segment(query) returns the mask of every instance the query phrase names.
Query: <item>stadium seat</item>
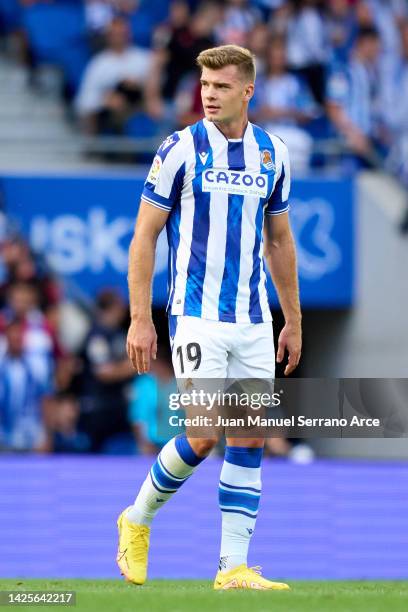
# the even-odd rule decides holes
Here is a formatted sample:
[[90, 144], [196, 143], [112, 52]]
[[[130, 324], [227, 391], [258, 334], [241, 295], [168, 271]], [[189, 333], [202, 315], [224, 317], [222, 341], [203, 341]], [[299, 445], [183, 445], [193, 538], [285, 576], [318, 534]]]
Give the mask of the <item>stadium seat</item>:
[[105, 441], [101, 450], [101, 453], [107, 455], [135, 455], [137, 452], [137, 448], [136, 443], [134, 437], [131, 433], [119, 433], [112, 436]]
[[89, 57], [89, 52], [86, 37], [86, 29], [83, 3], [78, 0], [63, 0], [53, 4], [41, 2], [30, 7], [25, 8], [23, 12], [23, 24], [28, 36], [35, 63], [50, 63], [58, 66], [63, 70], [69, 88], [75, 92], [79, 84], [84, 69]]
[[141, 112], [135, 114], [130, 117], [125, 126], [125, 134], [130, 137], [141, 138], [148, 138], [155, 137], [158, 133], [159, 124], [155, 121], [145, 113]]
[[[124, 127], [124, 131], [125, 135], [131, 138], [154, 138], [158, 136], [159, 132], [159, 124], [145, 113], [140, 112], [131, 116], [126, 123]], [[139, 163], [150, 163], [152, 158], [151, 150], [144, 153], [140, 153], [136, 156]]]
[[155, 2], [151, 2], [151, 0], [142, 0], [138, 8], [131, 17], [131, 27], [133, 39], [136, 44], [147, 48], [151, 46], [154, 28], [161, 22], [165, 20], [168, 14], [169, 6], [169, 0], [156, 0]]
[[19, 27], [21, 19], [21, 9], [19, 4], [17, 0], [0, 0], [0, 32], [8, 33], [11, 32]]

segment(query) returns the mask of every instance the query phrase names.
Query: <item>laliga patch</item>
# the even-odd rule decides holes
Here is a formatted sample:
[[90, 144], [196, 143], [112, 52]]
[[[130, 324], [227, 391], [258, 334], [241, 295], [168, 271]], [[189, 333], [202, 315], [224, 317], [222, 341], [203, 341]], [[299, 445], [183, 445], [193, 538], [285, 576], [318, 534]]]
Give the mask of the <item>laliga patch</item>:
[[209, 168], [202, 173], [202, 192], [218, 192], [231, 194], [255, 196], [265, 198], [267, 195], [268, 182], [267, 175], [243, 171], [221, 170], [213, 168]]
[[266, 169], [271, 170], [276, 170], [276, 167], [272, 159], [271, 152], [268, 150], [262, 150], [260, 156], [261, 154], [261, 163]]
[[162, 166], [162, 161], [160, 156], [156, 155], [153, 161], [149, 174], [147, 178], [147, 182], [149, 182], [153, 184], [157, 184], [158, 177]]

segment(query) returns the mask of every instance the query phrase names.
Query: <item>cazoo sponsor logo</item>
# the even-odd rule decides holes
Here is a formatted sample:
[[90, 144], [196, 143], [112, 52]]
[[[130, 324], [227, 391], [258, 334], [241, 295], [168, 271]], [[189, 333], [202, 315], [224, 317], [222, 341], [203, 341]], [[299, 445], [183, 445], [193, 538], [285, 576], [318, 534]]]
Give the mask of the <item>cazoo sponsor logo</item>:
[[267, 196], [268, 179], [266, 174], [252, 173], [243, 171], [221, 170], [214, 169], [204, 170], [202, 178], [202, 190], [205, 192], [225, 192], [229, 194], [247, 195], [251, 195], [263, 198]]

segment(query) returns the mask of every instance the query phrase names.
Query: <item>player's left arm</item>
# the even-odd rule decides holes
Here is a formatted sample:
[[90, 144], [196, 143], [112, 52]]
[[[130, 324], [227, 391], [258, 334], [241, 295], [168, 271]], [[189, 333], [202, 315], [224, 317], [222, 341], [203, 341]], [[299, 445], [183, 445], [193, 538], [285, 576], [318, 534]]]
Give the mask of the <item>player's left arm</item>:
[[287, 147], [282, 140], [275, 136], [270, 136], [274, 143], [277, 178], [265, 210], [264, 233], [264, 253], [279, 299], [285, 319], [285, 324], [279, 336], [277, 358], [277, 362], [282, 362], [287, 349], [289, 357], [284, 373], [286, 375], [290, 374], [298, 365], [301, 353], [301, 312], [300, 308], [295, 245], [289, 222], [288, 210], [291, 176], [289, 154]]
[[281, 214], [265, 215], [264, 232], [264, 255], [276, 289], [285, 320], [285, 324], [279, 336], [277, 358], [278, 363], [282, 362], [286, 349], [290, 357], [283, 374], [288, 375], [297, 367], [300, 359], [302, 342], [301, 323], [301, 314], [297, 270], [296, 248], [289, 222], [288, 211]]

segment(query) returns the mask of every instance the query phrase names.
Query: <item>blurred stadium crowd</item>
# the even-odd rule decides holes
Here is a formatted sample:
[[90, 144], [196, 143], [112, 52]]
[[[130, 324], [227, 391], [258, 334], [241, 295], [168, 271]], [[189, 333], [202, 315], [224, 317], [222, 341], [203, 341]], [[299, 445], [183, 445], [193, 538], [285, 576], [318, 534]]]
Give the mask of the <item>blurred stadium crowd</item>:
[[126, 354], [126, 335], [128, 324], [128, 310], [126, 302], [118, 292], [108, 289], [101, 291], [92, 310], [88, 309], [84, 316], [86, 324], [82, 329], [76, 351], [68, 349], [61, 328], [62, 318], [65, 325], [72, 326], [69, 333], [75, 333], [78, 314], [62, 316], [64, 301], [59, 283], [47, 270], [43, 261], [33, 254], [24, 240], [7, 230], [0, 238], [0, 449], [19, 451], [36, 450], [42, 452], [95, 452], [116, 453], [151, 452], [164, 444], [171, 435], [166, 423], [168, 416], [168, 395], [174, 387], [170, 358], [164, 342], [151, 374], [135, 379], [135, 373]]
[[[235, 43], [250, 47], [256, 55], [258, 75], [256, 93], [250, 107], [251, 119], [282, 137], [288, 143], [295, 172], [332, 164], [348, 171], [362, 167], [385, 167], [408, 187], [408, 2], [404, 0], [204, 0], [154, 0], [0, 0], [0, 39], [4, 48], [20, 58], [32, 75], [28, 84], [35, 87], [38, 71], [45, 65], [57, 66], [62, 76], [61, 94], [79, 133], [156, 141], [202, 116], [196, 58], [200, 51], [216, 44]], [[125, 353], [128, 312], [125, 299], [112, 289], [103, 290], [83, 315], [86, 325], [75, 350], [63, 340], [67, 328], [62, 287], [45, 264], [2, 219], [0, 229], [0, 450], [62, 452], [155, 452], [174, 432], [166, 427], [168, 393], [175, 391], [165, 331], [161, 334], [159, 356], [150, 375], [136, 378]], [[291, 447], [284, 440], [270, 441], [270, 452], [287, 455]], [[146, 145], [131, 161], [150, 161], [151, 147]], [[165, 330], [164, 312], [157, 312], [158, 329]], [[109, 154], [104, 160], [129, 160], [126, 156]]]
[[[289, 146], [295, 171], [334, 162], [348, 170], [358, 167], [386, 167], [405, 184], [408, 180], [406, 163], [408, 108], [405, 102], [408, 91], [408, 4], [405, 0], [193, 0], [36, 0], [0, 0], [0, 32], [15, 38], [21, 59], [32, 71], [34, 83], [36, 70], [44, 64], [58, 65], [63, 75], [63, 93], [79, 129], [88, 134], [158, 140], [163, 136], [200, 118], [201, 107], [195, 58], [202, 49], [218, 44], [235, 43], [249, 47], [257, 56], [258, 76], [256, 94], [251, 104], [251, 119], [281, 136]], [[135, 161], [150, 161], [151, 146], [144, 155], [143, 147]], [[123, 161], [124, 157], [111, 155], [109, 159]]]
[[[78, 303], [73, 313], [67, 312], [61, 288], [42, 260], [32, 252], [26, 242], [8, 227], [5, 217], [0, 215], [0, 451], [28, 451], [64, 453], [147, 454], [157, 452], [177, 431], [167, 423], [169, 395], [177, 392], [168, 344], [164, 311], [154, 311], [154, 317], [159, 336], [158, 356], [149, 374], [137, 377], [126, 354], [126, 336], [128, 325], [128, 306], [120, 293], [112, 289], [101, 290], [92, 308], [87, 307], [80, 316]], [[268, 450], [275, 455], [290, 455], [295, 459], [308, 460], [312, 451], [303, 444], [293, 446], [281, 438], [268, 441]], [[67, 334], [78, 338], [74, 343], [66, 341]], [[85, 321], [78, 334], [78, 319]]]

